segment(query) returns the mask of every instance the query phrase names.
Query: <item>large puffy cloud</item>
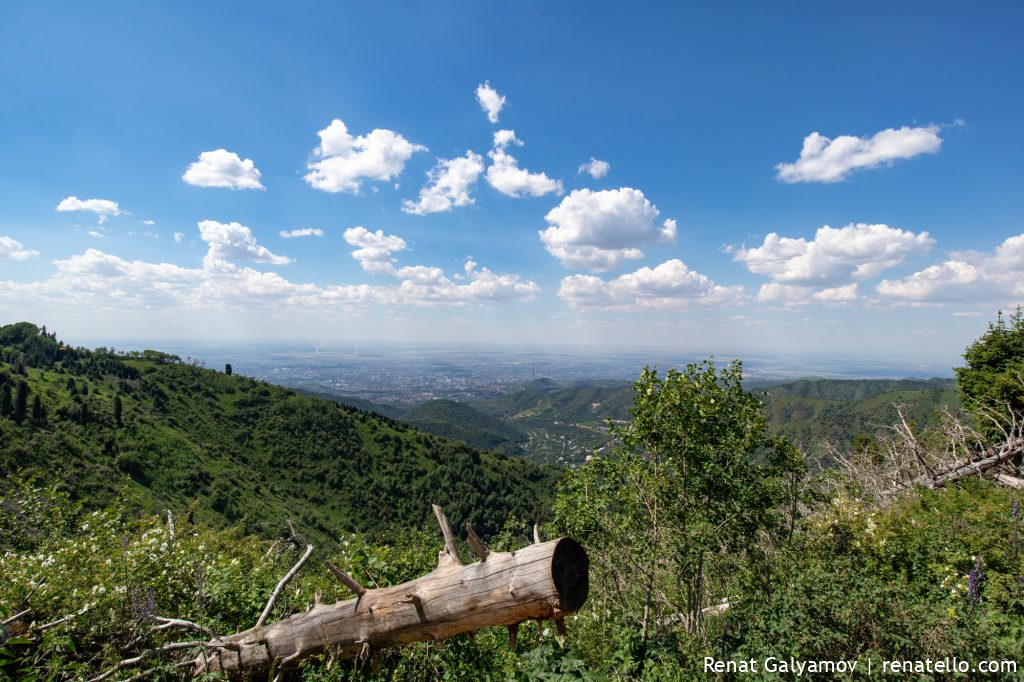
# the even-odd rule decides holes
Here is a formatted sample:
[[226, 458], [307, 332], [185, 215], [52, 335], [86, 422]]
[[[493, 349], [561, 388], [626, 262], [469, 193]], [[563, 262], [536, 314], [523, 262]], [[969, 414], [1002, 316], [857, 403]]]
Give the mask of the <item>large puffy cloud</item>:
[[805, 138], [799, 159], [793, 163], [781, 163], [776, 166], [778, 179], [788, 183], [807, 182], [836, 182], [844, 179], [855, 170], [872, 168], [901, 159], [908, 159], [924, 153], [936, 153], [940, 148], [942, 141], [938, 134], [940, 129], [936, 124], [924, 127], [891, 129], [883, 130], [870, 137], [842, 136], [831, 139], [814, 131]]
[[506, 100], [505, 96], [499, 94], [488, 81], [477, 86], [476, 93], [476, 98], [482, 109], [486, 114], [489, 121], [493, 124], [498, 122], [500, 112], [505, 104]]
[[6, 258], [14, 260], [25, 260], [39, 255], [38, 251], [27, 249], [19, 242], [8, 236], [0, 236], [0, 258]]
[[209, 248], [203, 262], [205, 268], [212, 270], [224, 269], [227, 262], [233, 260], [245, 260], [255, 262], [282, 265], [292, 262], [290, 258], [273, 254], [270, 250], [258, 243], [249, 228], [236, 222], [224, 224], [211, 220], [205, 220], [198, 223], [201, 239], [207, 243]]
[[737, 302], [742, 294], [742, 286], [720, 286], [706, 276], [690, 269], [679, 259], [670, 259], [653, 268], [645, 267], [610, 280], [604, 280], [594, 275], [574, 275], [563, 278], [558, 295], [572, 307], [579, 310], [626, 310], [682, 308], [695, 306], [724, 305]]
[[879, 224], [851, 224], [841, 228], [834, 228], [826, 225], [818, 229], [813, 240], [782, 237], [775, 233], [768, 234], [761, 246], [754, 248], [732, 248], [734, 260], [744, 262], [750, 271], [770, 277], [775, 283], [798, 286], [831, 288], [875, 277], [884, 270], [899, 264], [910, 255], [926, 252], [935, 242], [926, 232], [915, 233]]
[[114, 216], [121, 215], [126, 212], [121, 210], [117, 202], [105, 199], [95, 199], [97, 198], [83, 200], [79, 199], [75, 196], [68, 196], [59, 203], [56, 210], [60, 212], [91, 212], [97, 214], [101, 223], [105, 222], [109, 217]]
[[918, 303], [940, 303], [964, 301], [991, 301], [998, 298], [1010, 299], [1024, 297], [1024, 233], [1007, 239], [990, 254], [973, 251], [954, 253], [945, 261], [932, 265], [905, 278], [881, 281], [875, 289], [883, 298]]
[[376, 129], [367, 135], [351, 136], [344, 122], [335, 118], [328, 127], [318, 132], [321, 142], [314, 152], [316, 159], [308, 164], [309, 173], [304, 178], [314, 188], [329, 192], [359, 192], [363, 179], [380, 180], [389, 180], [398, 176], [404, 168], [405, 164], [414, 153], [427, 150], [425, 146], [412, 143], [400, 134], [387, 129]]
[[659, 241], [674, 242], [676, 235], [676, 221], [671, 219], [665, 220], [660, 227], [655, 222], [659, 215], [657, 208], [649, 202], [640, 190], [628, 188], [592, 192], [588, 189], [574, 190], [544, 217], [550, 226], [538, 233], [546, 249], [566, 267], [596, 271], [607, 271], [619, 266], [623, 260], [641, 258], [644, 254], [635, 246], [640, 243]]
[[238, 189], [265, 189], [260, 182], [261, 174], [251, 159], [243, 160], [235, 153], [222, 149], [201, 152], [198, 161], [192, 162], [181, 178], [188, 184], [203, 187], [212, 187]]
[[544, 173], [532, 173], [518, 166], [518, 160], [506, 152], [509, 145], [523, 146], [523, 142], [518, 139], [513, 130], [499, 130], [494, 135], [494, 146], [488, 154], [492, 164], [487, 168], [486, 178], [490, 185], [503, 194], [517, 198], [528, 196], [541, 196], [548, 193], [562, 194], [563, 190], [561, 181], [550, 178]]
[[465, 156], [452, 159], [439, 159], [436, 166], [428, 172], [429, 183], [420, 190], [418, 203], [408, 200], [403, 202], [403, 211], [419, 215], [449, 211], [453, 208], [474, 204], [474, 200], [470, 195], [470, 189], [477, 181], [484, 168], [483, 157], [469, 150]]
[[361, 226], [357, 226], [346, 230], [342, 236], [348, 244], [358, 247], [352, 254], [353, 258], [359, 261], [365, 271], [377, 274], [394, 272], [394, 259], [390, 254], [405, 250], [407, 246], [406, 242], [400, 237], [393, 235], [387, 235], [380, 229], [373, 233]]

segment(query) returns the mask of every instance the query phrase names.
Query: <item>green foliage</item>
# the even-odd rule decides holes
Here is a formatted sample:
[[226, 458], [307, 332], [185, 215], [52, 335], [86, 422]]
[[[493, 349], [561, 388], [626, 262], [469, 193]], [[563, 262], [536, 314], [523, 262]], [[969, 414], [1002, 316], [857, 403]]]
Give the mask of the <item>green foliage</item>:
[[405, 422], [416, 428], [448, 438], [457, 439], [482, 450], [512, 455], [520, 453], [527, 438], [526, 433], [512, 424], [479, 411], [468, 405], [450, 400], [431, 400], [420, 404], [406, 411], [401, 418]]
[[[845, 496], [835, 498], [813, 518], [793, 545], [773, 559], [771, 589], [749, 593], [724, 615], [711, 642], [719, 657], [740, 659], [774, 656], [832, 660], [865, 658], [916, 660], [958, 657], [963, 660], [1001, 659], [1019, 661], [1024, 652], [1024, 572], [1018, 522], [1012, 515], [1014, 495], [1002, 488], [977, 480], [968, 480], [962, 487], [904, 496], [888, 509], [874, 509]], [[980, 560], [985, 572], [977, 598], [970, 596], [967, 579]]]
[[663, 379], [646, 367], [635, 386], [636, 400], [628, 426], [610, 425], [611, 433], [621, 440], [621, 446], [592, 460], [565, 479], [556, 506], [556, 522], [571, 535], [580, 539], [592, 554], [592, 599], [598, 620], [635, 628], [639, 635], [630, 654], [641, 672], [651, 647], [657, 649], [681, 622], [689, 633], [701, 633], [702, 612], [712, 596], [724, 596], [731, 585], [724, 579], [730, 563], [752, 551], [760, 532], [772, 533], [782, 527], [776, 511], [785, 494], [782, 477], [803, 467], [796, 450], [770, 435], [760, 402], [742, 389], [742, 370], [738, 361], [719, 371], [711, 361], [687, 366], [684, 371], [669, 370]]
[[[1024, 314], [1019, 306], [1015, 312], [1006, 317], [1000, 312], [995, 323], [990, 323], [987, 332], [968, 347], [964, 354], [965, 366], [955, 369], [961, 395], [966, 405], [979, 413], [979, 426], [989, 436], [999, 436], [1001, 426], [1006, 426], [1012, 419], [1007, 407], [1019, 418], [1024, 412]], [[990, 416], [995, 416], [996, 424], [991, 421]]]
[[[152, 512], [168, 508], [211, 523], [240, 524], [246, 531], [273, 538], [290, 518], [301, 535], [321, 546], [333, 546], [340, 532], [355, 530], [383, 538], [431, 523], [430, 502], [443, 505], [454, 524], [470, 523], [485, 535], [500, 530], [509, 514], [532, 520], [546, 517], [558, 471], [496, 455], [484, 454], [462, 444], [417, 432], [394, 420], [243, 377], [208, 370], [153, 350], [120, 354], [67, 347], [30, 324], [0, 326], [0, 339], [11, 345], [0, 346], [0, 409], [16, 384], [22, 386], [10, 400], [9, 419], [0, 418], [0, 476], [17, 471], [54, 477], [64, 482], [71, 495], [95, 508], [111, 503], [124, 488], [135, 510]], [[40, 402], [28, 420], [22, 400]]]

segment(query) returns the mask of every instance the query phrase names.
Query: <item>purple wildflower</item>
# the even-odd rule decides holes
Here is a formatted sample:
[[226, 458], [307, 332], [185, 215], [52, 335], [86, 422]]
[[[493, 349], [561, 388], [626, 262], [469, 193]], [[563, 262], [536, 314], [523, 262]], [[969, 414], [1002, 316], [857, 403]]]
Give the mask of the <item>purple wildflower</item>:
[[1019, 500], [1014, 500], [1011, 510], [1011, 514], [1015, 522], [1020, 522], [1021, 518], [1021, 504]]
[[141, 621], [153, 616], [156, 612], [155, 593], [154, 589], [148, 589], [145, 594], [139, 588], [134, 588], [131, 593], [132, 602], [131, 607], [131, 612], [134, 618]]
[[982, 584], [984, 580], [983, 567], [982, 559], [978, 556], [974, 569], [968, 574], [968, 598], [974, 602], [979, 602], [981, 598], [981, 594]]

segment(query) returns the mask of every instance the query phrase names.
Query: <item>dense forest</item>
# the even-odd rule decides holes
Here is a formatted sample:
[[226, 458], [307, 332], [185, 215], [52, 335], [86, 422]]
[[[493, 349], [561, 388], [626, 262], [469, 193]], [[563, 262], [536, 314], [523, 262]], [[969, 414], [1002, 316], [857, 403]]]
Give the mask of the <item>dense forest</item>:
[[[770, 425], [763, 400], [745, 389], [740, 363], [718, 366], [709, 361], [662, 372], [646, 369], [634, 385], [628, 419], [605, 425], [614, 444], [563, 474], [469, 448], [364, 411], [200, 367], [153, 351], [135, 353], [67, 348], [45, 330], [21, 323], [0, 329], [0, 460], [7, 476], [0, 501], [0, 674], [13, 679], [179, 679], [202, 647], [179, 623], [222, 635], [251, 627], [307, 541], [338, 569], [380, 588], [410, 580], [432, 570], [443, 544], [437, 527], [426, 523], [430, 502], [442, 503], [457, 526], [470, 521], [493, 550], [515, 550], [529, 543], [527, 526], [539, 519], [544, 537], [572, 536], [590, 555], [590, 597], [561, 632], [547, 621], [510, 643], [504, 627], [400, 649], [382, 649], [377, 667], [362, 658], [313, 657], [278, 675], [307, 680], [680, 680], [736, 677], [708, 667], [707, 661], [757, 663], [746, 679], [780, 679], [764, 665], [769, 660], [858, 662], [850, 678], [864, 678], [867, 662], [957, 659], [970, 667], [958, 676], [975, 680], [982, 660], [1024, 664], [1024, 547], [1020, 484], [1024, 438], [1024, 320], [1019, 312], [999, 319], [968, 349], [958, 375], [960, 410], [922, 422], [897, 417], [890, 429], [840, 443], [832, 467], [809, 468], [804, 453]], [[298, 572], [273, 606], [271, 621], [353, 595], [315, 561]], [[990, 679], [1019, 679], [1018, 671], [1005, 666]], [[832, 679], [836, 675], [808, 669], [799, 678]], [[796, 397], [830, 400], [797, 385]], [[926, 385], [920, 390], [946, 392], [948, 385]]]
[[[629, 420], [634, 401], [634, 386], [626, 382], [594, 381], [565, 384], [549, 379], [538, 379], [500, 396], [464, 403], [436, 399], [408, 407], [395, 404], [381, 404], [311, 388], [300, 389], [409, 423], [421, 430], [462, 441], [479, 449], [513, 455], [540, 463], [571, 465], [584, 461], [594, 451], [611, 443], [607, 421], [622, 422]], [[888, 432], [898, 417], [897, 409], [921, 427], [937, 425], [945, 412], [960, 408], [955, 379], [841, 379], [807, 378], [794, 381], [749, 381], [745, 384], [762, 401], [771, 431], [792, 441], [813, 458], [829, 463], [835, 449], [865, 443]]]
[[545, 519], [558, 471], [478, 451], [463, 444], [420, 432], [386, 417], [249, 379], [208, 369], [157, 351], [122, 353], [102, 348], [93, 351], [66, 346], [45, 330], [23, 322], [0, 329], [0, 475], [44, 473], [59, 480], [72, 497], [96, 508], [122, 498], [131, 507], [148, 513], [168, 508], [182, 511], [199, 520], [222, 525], [238, 523], [244, 532], [273, 538], [289, 519], [298, 533], [320, 543], [332, 544], [337, 533], [357, 531], [377, 537], [420, 525], [430, 519], [430, 502], [444, 504], [452, 516], [485, 532], [499, 531], [511, 516], [530, 523]]

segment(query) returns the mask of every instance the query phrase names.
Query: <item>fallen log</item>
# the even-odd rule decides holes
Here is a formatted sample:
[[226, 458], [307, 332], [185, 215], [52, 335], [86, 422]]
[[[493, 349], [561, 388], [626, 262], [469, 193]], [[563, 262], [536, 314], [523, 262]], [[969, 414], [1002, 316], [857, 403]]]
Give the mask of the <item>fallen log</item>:
[[[564, 616], [580, 608], [588, 596], [589, 560], [583, 546], [568, 537], [533, 545], [511, 552], [489, 552], [470, 529], [471, 544], [481, 560], [464, 566], [458, 556], [452, 533], [440, 508], [434, 508], [445, 537], [445, 548], [440, 552], [437, 569], [410, 582], [385, 588], [355, 590], [356, 598], [330, 605], [316, 605], [310, 610], [270, 624], [211, 641], [203, 654], [191, 662], [192, 673], [221, 672], [235, 678], [291, 668], [307, 657], [327, 653], [338, 659], [358, 656], [375, 660], [378, 650], [422, 641], [439, 640], [491, 626], [510, 626], [510, 639], [514, 642], [516, 626], [524, 620], [554, 619], [562, 632]], [[328, 569], [336, 575], [344, 573], [332, 565]], [[343, 582], [358, 584], [346, 575]]]
[[996, 481], [1004, 485], [1017, 489], [1024, 489], [1024, 479], [1019, 478], [1005, 474], [998, 474], [994, 477]]
[[962, 462], [946, 470], [933, 475], [920, 476], [907, 483], [897, 485], [884, 494], [888, 496], [894, 495], [917, 486], [929, 489], [939, 488], [968, 476], [979, 475], [1017, 457], [1024, 456], [1024, 437], [1015, 434], [1008, 437], [1006, 441], [983, 452], [981, 458]]

